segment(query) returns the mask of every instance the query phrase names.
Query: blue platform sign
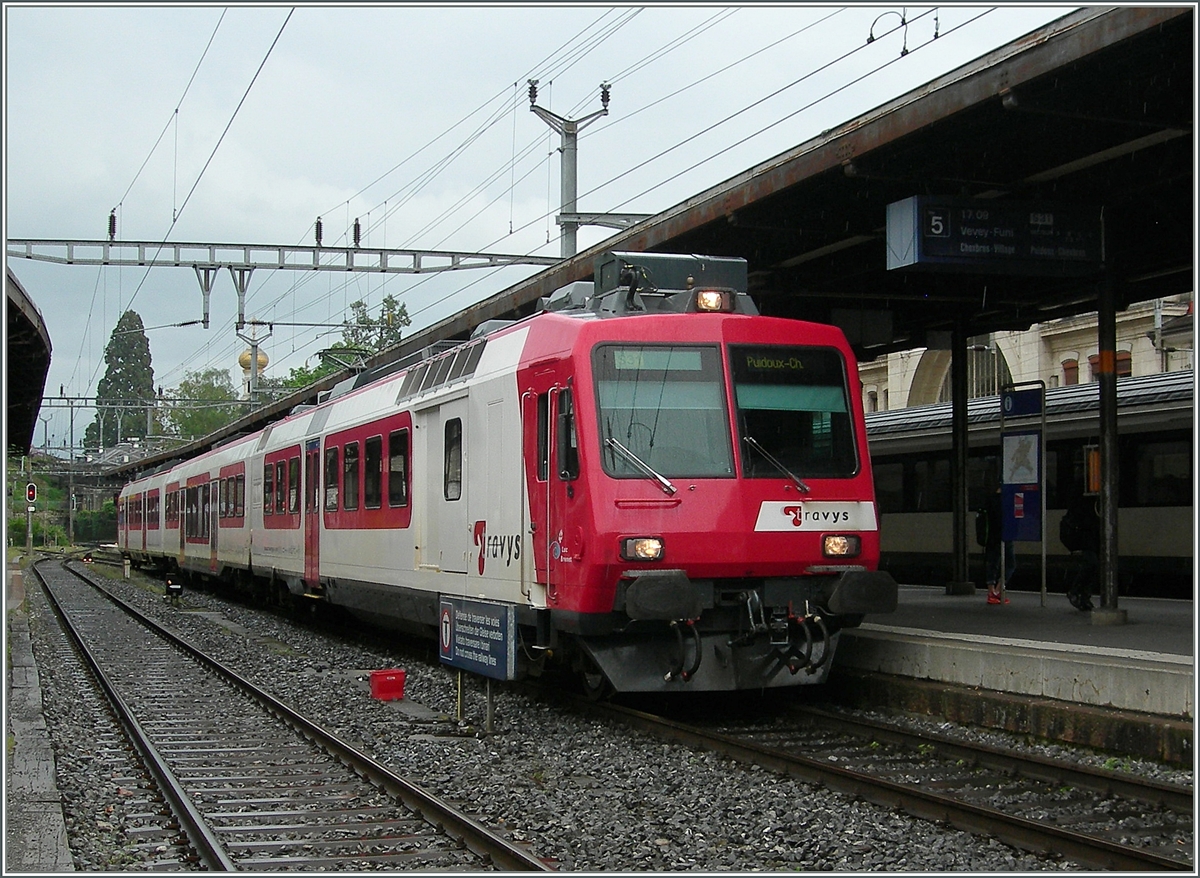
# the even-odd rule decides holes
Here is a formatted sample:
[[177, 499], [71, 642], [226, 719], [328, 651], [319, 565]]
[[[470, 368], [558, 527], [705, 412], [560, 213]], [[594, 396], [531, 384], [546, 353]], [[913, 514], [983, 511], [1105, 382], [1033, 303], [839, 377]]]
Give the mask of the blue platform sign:
[[442, 663], [487, 677], [504, 680], [515, 680], [517, 630], [514, 605], [443, 596], [439, 608], [439, 656]]
[[1042, 435], [1040, 429], [1005, 433], [1002, 437], [1002, 519], [1001, 536], [1004, 541], [1042, 541], [1041, 466], [1042, 462], [1041, 447]]
[[1008, 418], [1042, 415], [1044, 392], [1039, 386], [1026, 389], [1008, 389], [1003, 392], [1001, 398], [1003, 417]]

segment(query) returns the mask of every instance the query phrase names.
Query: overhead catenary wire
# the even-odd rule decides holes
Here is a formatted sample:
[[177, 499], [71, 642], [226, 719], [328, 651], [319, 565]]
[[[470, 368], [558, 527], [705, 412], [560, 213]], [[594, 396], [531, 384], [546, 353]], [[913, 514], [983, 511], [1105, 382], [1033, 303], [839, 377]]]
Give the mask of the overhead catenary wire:
[[[613, 26], [601, 30], [600, 38], [590, 32], [602, 27], [602, 23], [613, 11], [609, 10], [599, 17], [545, 58], [533, 71], [552, 69], [558, 69], [554, 66], [568, 60], [584, 46], [591, 44], [587, 51], [600, 44], [603, 39], [615, 31]], [[493, 97], [458, 123], [433, 139], [362, 189], [352, 197], [357, 197], [429, 147], [439, 141], [448, 133], [494, 102], [497, 98]], [[407, 197], [398, 203], [389, 204], [390, 200], [405, 191], [403, 189], [383, 201], [384, 208], [382, 217], [368, 226], [368, 233], [381, 224], [386, 228], [387, 219], [407, 203]], [[505, 104], [474, 132], [467, 139], [464, 145], [457, 149], [454, 155], [460, 154], [464, 148], [477, 140], [479, 136], [508, 112]], [[418, 181], [413, 194], [435, 177], [450, 163], [443, 158], [424, 174]], [[312, 280], [311, 276], [294, 285], [286, 292], [268, 305], [268, 310], [276, 305], [285, 296], [303, 287]], [[194, 355], [166, 374], [171, 376], [196, 360]], [[331, 290], [326, 294], [326, 298], [339, 290], [344, 290], [345, 282], [335, 290]], [[632, 19], [633, 15], [627, 15], [620, 25]], [[204, 346], [211, 354], [212, 346], [209, 342]], [[327, 209], [322, 215], [333, 212]], [[498, 95], [503, 96], [507, 89]]]
[[[694, 133], [680, 138], [671, 146], [616, 175], [578, 196], [582, 198], [591, 195], [670, 154], [695, 138], [719, 128], [758, 106], [867, 48], [867, 44], [857, 46], [774, 91]], [[716, 158], [734, 148], [745, 143], [852, 86], [877, 73], [906, 56], [900, 56], [874, 68], [797, 109], [744, 136], [733, 144], [715, 152], [670, 177], [657, 181], [645, 190], [608, 208], [614, 211]], [[989, 9], [947, 31], [945, 36], [976, 21], [993, 10]], [[536, 217], [526, 227], [542, 221], [543, 217]], [[901, 28], [897, 27], [881, 36], [886, 36]], [[911, 21], [929, 14], [924, 13]], [[917, 48], [906, 54], [911, 55]]]
[[[657, 181], [655, 185], [649, 188], [635, 196], [633, 198], [641, 197], [651, 192], [674, 179], [696, 168], [718, 156], [723, 154], [729, 150], [752, 139], [760, 134], [781, 123], [784, 120], [780, 119], [749, 134], [745, 137], [740, 139], [737, 143], [714, 152], [706, 158], [694, 164], [689, 168], [674, 175], [666, 180]], [[481, 276], [464, 285], [457, 287], [446, 295], [423, 304], [419, 307], [415, 308], [410, 312], [410, 316], [416, 317], [433, 307], [445, 301], [485, 282], [502, 269], [495, 269], [485, 273]], [[826, 100], [830, 97], [851, 86], [855, 83], [860, 81], [870, 75], [884, 69], [890, 65], [886, 64], [866, 74], [825, 95], [820, 97], [813, 101], [807, 104], [802, 108], [788, 115], [785, 119], [794, 116], [800, 112], [817, 104], [822, 100]], [[416, 290], [433, 279], [433, 276], [427, 276], [400, 293], [409, 299]], [[735, 119], [746, 110], [743, 110], [738, 113], [732, 114], [714, 125], [704, 128], [699, 134], [707, 133], [722, 124], [726, 124]], [[632, 172], [636, 169], [630, 169], [625, 172], [616, 176], [597, 187], [584, 194], [592, 194]], [[542, 219], [552, 215], [553, 211], [548, 211], [543, 217], [539, 217], [524, 225], [514, 229], [513, 232], [517, 232], [541, 221]], [[754, 103], [759, 104], [779, 94], [784, 89], [780, 89], [773, 92], [769, 95]], [[643, 165], [651, 161], [659, 159], [668, 154], [671, 150], [664, 150], [663, 152], [647, 160]], [[982, 16], [977, 16], [968, 21], [958, 27], [963, 27], [977, 20]], [[308, 308], [312, 307], [312, 304], [299, 306], [298, 312], [302, 312]], [[510, 170], [510, 179], [515, 170], [510, 166], [506, 166], [504, 170]], [[507, 115], [507, 102], [501, 115]], [[759, 54], [770, 46], [755, 50]], [[772, 42], [771, 46], [779, 44], [783, 39]], [[811, 27], [820, 22], [815, 22], [805, 27]], [[538, 247], [531, 252], [536, 252], [542, 248]], [[495, 242], [482, 249], [487, 249], [487, 247], [494, 246]], [[645, 107], [640, 110], [634, 112], [642, 112], [647, 108]], [[389, 210], [385, 212], [390, 215], [393, 211]], [[735, 65], [727, 65], [723, 70]], [[827, 16], [830, 17], [837, 12], [836, 11]], [[658, 102], [667, 99], [661, 97]], [[628, 116], [633, 114], [623, 114], [623, 117]], [[831, 65], [825, 65], [822, 69], [826, 68]], [[951, 31], [942, 36], [948, 36]], [[899, 59], [892, 59], [891, 63]], [[371, 224], [377, 226], [378, 222]], [[846, 53], [845, 57], [852, 53]], [[806, 74], [806, 78], [812, 74]], [[503, 237], [499, 239], [497, 240], [503, 240]], [[709, 78], [715, 74], [711, 74]], [[540, 163], [536, 167], [540, 167]], [[785, 89], [789, 86], [784, 86]], [[957, 30], [958, 28], [952, 29]], [[622, 204], [629, 202], [627, 201]]]
[[[483, 276], [478, 278], [471, 282], [463, 286], [459, 287], [453, 291], [444, 296], [429, 303], [421, 307], [416, 309], [410, 313], [410, 317], [415, 317], [437, 304], [439, 304], [443, 302], [447, 299], [453, 296], [458, 295], [464, 291], [471, 288], [493, 276], [500, 269], [496, 269], [487, 273]], [[729, 116], [712, 126], [710, 126], [704, 131], [710, 130], [720, 125], [728, 122], [737, 117], [741, 113], [736, 113]], [[426, 278], [412, 285], [409, 289], [404, 292], [407, 294], [411, 294], [413, 290], [419, 287], [430, 280], [430, 278]], [[842, 60], [839, 57], [839, 59], [835, 59], [835, 61], [823, 66], [822, 68], [818, 68], [818, 71], [814, 71], [814, 72], [807, 75], [796, 82], [802, 81], [820, 70], [824, 69], [830, 66], [838, 60]], [[776, 95], [790, 86], [785, 86], [784, 89], [777, 90], [770, 95], [756, 102], [756, 104], [767, 100]], [[551, 217], [554, 211], [550, 210], [542, 217], [539, 217], [533, 221], [534, 223], [539, 222], [543, 219]], [[755, 136], [763, 130], [767, 129], [761, 129], [760, 132], [756, 132], [743, 139], [741, 142], [748, 140]], [[802, 31], [816, 24], [820, 23], [819, 21], [808, 25], [804, 28], [800, 29], [797, 33]], [[667, 154], [671, 150], [666, 150], [659, 156], [654, 157], [657, 158], [661, 156]], [[778, 40], [771, 44], [771, 46], [776, 45], [783, 40]], [[854, 52], [849, 52], [842, 56], [842, 58], [847, 57]], [[763, 49], [757, 50], [757, 52], [751, 54], [757, 54], [769, 47], [769, 46]], [[607, 185], [614, 181], [610, 180], [608, 183], [602, 184], [602, 186], [596, 188], [603, 188], [603, 185]], [[724, 70], [735, 65], [727, 65], [726, 68], [721, 68]], [[646, 192], [652, 191], [655, 188], [657, 188], [657, 186], [653, 187]], [[625, 176], [622, 174], [612, 180], [618, 179], [621, 176]], [[834, 13], [831, 13], [831, 15], [824, 18], [830, 18]], [[493, 242], [489, 247], [493, 245], [498, 242]], [[526, 228], [529, 224], [521, 228]], [[629, 173], [633, 171], [629, 171], [625, 173]], [[713, 155], [719, 155], [719, 153]], [[793, 85], [797, 83], [792, 83]], [[652, 159], [648, 161], [655, 160]], [[538, 166], [540, 167], [540, 162]], [[859, 47], [860, 49], [863, 47]], [[707, 160], [711, 160], [711, 158]]]
[[[595, 21], [549, 56], [534, 70], [561, 69], [564, 63], [568, 68], [634, 18], [640, 10], [627, 13], [616, 21], [601, 28], [601, 23], [611, 13], [611, 9]], [[387, 221], [388, 217], [403, 207], [410, 199], [433, 179], [459, 155], [500, 119], [507, 115], [508, 108], [506, 104], [495, 111], [449, 155], [440, 159], [413, 184], [408, 187], [408, 195], [390, 207], [385, 199], [382, 218], [368, 225], [368, 231]], [[406, 162], [401, 162], [355, 195], [361, 194]], [[415, 156], [447, 133], [443, 132], [411, 156]], [[473, 116], [496, 99], [492, 98], [468, 117]], [[292, 286], [290, 293], [305, 284], [308, 279]], [[348, 282], [343, 282], [337, 289], [344, 291]], [[281, 296], [267, 307], [273, 307], [281, 300]], [[399, 195], [406, 190], [401, 190], [393, 195]], [[598, 28], [598, 33], [588, 34]], [[461, 121], [449, 130], [460, 125]]]
[[[686, 168], [616, 205], [612, 209], [617, 209], [675, 179], [791, 118], [836, 95], [869, 77], [878, 73], [933, 42], [931, 39], [902, 55], [890, 59], [855, 78], [818, 97], [784, 117], [775, 120], [742, 138], [735, 143]], [[770, 98], [864, 49], [866, 45], [860, 45], [788, 85], [774, 91], [751, 106], [757, 105]], [[663, 151], [640, 165], [616, 176], [582, 195], [590, 195], [641, 167], [673, 151], [676, 146]], [[414, 316], [458, 294], [487, 278], [481, 278], [413, 312], [409, 316]], [[938, 35], [943, 38], [977, 21], [996, 8], [992, 7]], [[748, 106], [703, 129], [702, 133], [733, 120], [749, 109]], [[542, 221], [543, 217], [537, 217], [521, 228], [527, 228]], [[877, 40], [899, 30], [899, 26], [877, 38]], [[924, 13], [908, 22], [909, 24], [930, 13]]]
[[[121, 197], [113, 208], [114, 212], [121, 207], [157, 149], [166, 133], [174, 122], [176, 130], [176, 155], [177, 147], [178, 113], [205, 59], [227, 11], [223, 10], [199, 58], [193, 71], [164, 127]], [[95, 301], [95, 291], [94, 289], [92, 303], [87, 312], [84, 334], [79, 355], [76, 359], [74, 368], [67, 383], [74, 382], [79, 363], [82, 359], [83, 346], [89, 334]], [[105, 269], [101, 268], [98, 274]]]
[[[289, 11], [274, 39], [265, 54], [207, 159], [178, 211], [178, 215], [173, 218], [159, 246], [163, 246], [194, 193], [241, 109], [254, 85], [279, 41], [287, 25], [295, 11], [294, 7]], [[152, 266], [148, 266], [140, 281], [123, 310], [129, 310], [149, 275]], [[100, 364], [98, 362], [88, 386], [95, 380]]]

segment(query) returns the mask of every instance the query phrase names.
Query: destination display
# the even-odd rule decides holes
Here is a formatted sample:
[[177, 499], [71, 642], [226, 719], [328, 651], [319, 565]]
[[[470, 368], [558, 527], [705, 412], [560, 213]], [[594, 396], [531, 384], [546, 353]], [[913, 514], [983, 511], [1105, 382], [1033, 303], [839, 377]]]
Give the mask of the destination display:
[[888, 269], [918, 268], [962, 272], [1056, 276], [1092, 274], [1099, 269], [1103, 254], [1103, 230], [1099, 208], [1067, 207], [1039, 203], [1003, 202], [915, 196], [888, 205], [887, 221]]
[[439, 616], [439, 657], [444, 664], [494, 679], [507, 680], [515, 679], [516, 665], [516, 635], [515, 608], [511, 605], [461, 598], [443, 596], [440, 601]]

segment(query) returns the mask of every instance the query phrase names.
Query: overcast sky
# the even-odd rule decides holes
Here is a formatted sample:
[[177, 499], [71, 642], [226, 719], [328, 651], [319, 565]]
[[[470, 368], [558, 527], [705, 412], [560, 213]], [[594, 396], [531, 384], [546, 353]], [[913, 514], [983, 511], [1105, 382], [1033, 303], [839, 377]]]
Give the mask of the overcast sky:
[[[528, 79], [539, 79], [538, 104], [573, 120], [600, 109], [600, 83], [611, 83], [609, 115], [588, 126], [579, 138], [579, 211], [657, 213], [1064, 15], [1075, 7], [1025, 6], [565, 6], [68, 6], [7, 4], [5, 15], [5, 238], [103, 240], [115, 208], [118, 240], [309, 245], [320, 215], [325, 245], [346, 245], [359, 218], [364, 246], [558, 256], [559, 136], [529, 110]], [[236, 294], [227, 271], [213, 283], [210, 329], [170, 326], [202, 317], [201, 289], [191, 268], [65, 266], [14, 258], [7, 262], [44, 316], [53, 348], [46, 395], [91, 396], [104, 373], [103, 350], [122, 311], [133, 308], [148, 328], [156, 386], [175, 388], [188, 371], [227, 367], [239, 384]], [[374, 310], [388, 293], [405, 303], [416, 330], [500, 291], [537, 270], [511, 267], [417, 276], [255, 271], [248, 290], [247, 316], [277, 323], [263, 346], [272, 376], [317, 361], [316, 352], [341, 338], [339, 330], [284, 323], [340, 323], [350, 302], [364, 299]], [[64, 444], [69, 431], [66, 411], [43, 410], [54, 419], [36, 429], [35, 443]], [[611, 230], [582, 228], [579, 250], [604, 240]], [[76, 442], [95, 414], [76, 414]]]

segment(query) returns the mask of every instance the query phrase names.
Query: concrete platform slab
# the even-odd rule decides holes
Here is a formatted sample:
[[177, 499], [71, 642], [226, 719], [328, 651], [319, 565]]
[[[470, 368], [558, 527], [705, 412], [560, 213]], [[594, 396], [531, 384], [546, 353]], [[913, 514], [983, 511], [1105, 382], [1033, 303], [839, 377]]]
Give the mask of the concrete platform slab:
[[947, 595], [942, 588], [902, 585], [896, 614], [868, 618], [859, 628], [843, 631], [836, 662], [840, 668], [882, 673], [1086, 705], [1193, 719], [1195, 702], [1193, 603], [1152, 599], [1126, 599], [1118, 602], [1129, 618], [1125, 625], [1092, 625], [1089, 614], [1071, 608], [1064, 595], [1048, 594], [1044, 605], [1040, 593], [1009, 592], [1010, 605], [987, 605], [983, 596]]

